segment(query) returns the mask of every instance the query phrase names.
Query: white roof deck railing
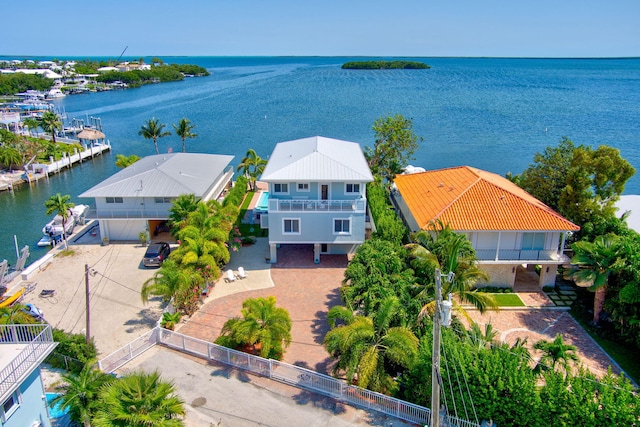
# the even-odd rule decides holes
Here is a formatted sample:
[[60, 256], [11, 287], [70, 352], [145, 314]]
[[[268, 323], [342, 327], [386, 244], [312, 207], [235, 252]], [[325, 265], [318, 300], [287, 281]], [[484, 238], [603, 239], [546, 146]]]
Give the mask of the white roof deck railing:
[[362, 198], [361, 199], [341, 200], [307, 200], [285, 199], [269, 199], [269, 212], [353, 212], [364, 213], [366, 208], [366, 199]]

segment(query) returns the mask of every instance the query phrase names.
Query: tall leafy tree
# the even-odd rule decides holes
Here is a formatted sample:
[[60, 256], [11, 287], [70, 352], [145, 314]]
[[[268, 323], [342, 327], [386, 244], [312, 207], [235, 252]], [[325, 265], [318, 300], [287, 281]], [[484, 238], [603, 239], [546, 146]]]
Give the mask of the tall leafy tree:
[[418, 148], [423, 139], [418, 137], [413, 130], [413, 122], [409, 119], [404, 118], [402, 115], [397, 115], [377, 119], [374, 123], [373, 128], [375, 135], [375, 141], [373, 147], [365, 147], [364, 153], [373, 174], [381, 177], [385, 182], [390, 182], [394, 179], [396, 174], [400, 173], [407, 165], [409, 161], [413, 159], [413, 155]]
[[259, 355], [263, 357], [280, 359], [284, 350], [291, 341], [291, 333], [292, 323], [288, 311], [280, 307], [276, 307], [276, 299], [273, 295], [266, 298], [247, 299], [243, 302], [242, 317], [231, 319], [225, 323], [222, 330], [220, 343], [228, 345], [232, 343], [239, 345], [252, 345], [255, 352], [260, 345]]
[[22, 157], [20, 153], [16, 148], [8, 146], [0, 146], [0, 164], [1, 164], [7, 167], [10, 167], [14, 165], [19, 166], [22, 162]]
[[48, 215], [54, 213], [62, 218], [62, 223], [63, 233], [62, 233], [65, 249], [67, 248], [66, 230], [66, 224], [70, 220], [71, 214], [70, 209], [76, 205], [70, 201], [71, 195], [64, 195], [64, 196], [59, 193], [51, 196], [45, 201], [46, 213]]
[[161, 123], [154, 117], [154, 118], [148, 120], [141, 128], [138, 133], [138, 134], [146, 139], [150, 139], [153, 140], [154, 146], [157, 154], [159, 154], [158, 144], [157, 140], [162, 137], [169, 136], [171, 133], [168, 131], [163, 131], [166, 125]]
[[609, 277], [613, 272], [619, 271], [625, 267], [627, 262], [625, 256], [625, 241], [615, 234], [608, 234], [603, 236], [597, 236], [593, 242], [583, 241], [576, 242], [572, 246], [574, 254], [571, 260], [572, 267], [567, 274], [574, 279], [579, 286], [588, 286], [590, 291], [595, 291], [593, 315], [593, 323], [598, 324], [604, 304]]
[[[489, 281], [489, 276], [476, 265], [475, 251], [467, 237], [452, 230], [449, 225], [445, 225], [441, 222], [433, 222], [428, 230], [422, 230], [414, 233], [412, 237], [413, 243], [407, 245], [413, 258], [411, 263], [415, 270], [416, 276], [422, 278], [422, 284], [425, 292], [430, 291], [435, 280], [435, 270], [440, 269], [443, 274], [454, 272], [453, 280], [442, 280], [442, 295], [452, 294], [457, 295], [460, 301], [472, 304], [482, 312], [488, 309], [497, 307], [495, 300], [490, 294], [479, 292], [473, 288], [479, 281]], [[433, 312], [435, 308], [435, 300], [423, 306], [420, 317]], [[466, 312], [454, 300], [454, 305], [460, 313], [466, 316]]]
[[256, 182], [258, 178], [262, 173], [267, 163], [267, 159], [262, 159], [256, 152], [254, 149], [249, 149], [246, 153], [245, 157], [241, 161], [241, 163], [237, 166], [237, 170], [242, 172], [249, 180], [251, 190], [255, 191], [256, 187]]
[[[332, 329], [326, 334], [324, 342], [325, 348], [337, 360], [334, 369], [334, 374], [344, 373], [349, 383], [357, 379], [357, 384], [361, 387], [381, 392], [393, 392], [396, 388], [396, 384], [392, 376], [387, 370], [386, 366], [394, 366], [404, 368], [411, 367], [417, 355], [418, 347], [418, 339], [409, 328], [399, 326], [390, 327], [400, 307], [400, 301], [395, 297], [387, 297], [380, 305], [377, 314], [372, 317], [354, 315], [352, 311], [342, 306], [336, 306], [331, 308], [328, 313], [328, 320]], [[337, 319], [344, 323], [336, 326]]]
[[71, 420], [82, 424], [86, 427], [92, 426], [92, 420], [100, 404], [99, 397], [99, 393], [102, 387], [115, 379], [95, 368], [94, 364], [87, 363], [79, 374], [62, 374], [63, 384], [57, 387], [57, 391], [61, 394], [53, 400], [53, 404], [59, 404], [64, 408], [69, 408], [69, 413]]
[[140, 158], [140, 157], [134, 154], [128, 156], [121, 154], [117, 154], [116, 156], [116, 160], [115, 165], [119, 168], [123, 169], [131, 165], [141, 159]]
[[571, 364], [579, 362], [579, 358], [576, 353], [577, 347], [573, 345], [564, 343], [562, 334], [557, 333], [553, 341], [541, 340], [534, 344], [534, 348], [542, 353], [542, 355], [534, 369], [535, 372], [541, 372], [547, 370], [555, 370], [557, 366], [561, 367], [568, 375], [571, 371]]
[[186, 142], [185, 142], [187, 138], [193, 138], [199, 136], [191, 131], [196, 127], [188, 119], [182, 118], [177, 125], [173, 125], [176, 135], [180, 137], [182, 142], [182, 152], [186, 152]]
[[185, 414], [184, 403], [178, 396], [175, 387], [172, 383], [162, 380], [159, 373], [156, 371], [152, 373], [134, 372], [108, 384], [100, 391], [98, 409], [91, 424], [95, 427], [179, 427], [184, 426], [183, 418]]
[[40, 120], [40, 125], [44, 130], [46, 132], [51, 133], [52, 137], [52, 142], [55, 143], [56, 141], [56, 132], [62, 129], [62, 122], [57, 114], [51, 111], [46, 111], [42, 116]]

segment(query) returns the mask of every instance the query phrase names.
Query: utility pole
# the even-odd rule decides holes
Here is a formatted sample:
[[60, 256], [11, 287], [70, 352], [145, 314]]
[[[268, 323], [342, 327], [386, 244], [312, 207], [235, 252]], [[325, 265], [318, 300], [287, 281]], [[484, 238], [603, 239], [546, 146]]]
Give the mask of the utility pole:
[[86, 344], [90, 344], [91, 340], [90, 329], [90, 295], [89, 274], [90, 270], [88, 264], [85, 264], [85, 280], [86, 314]]
[[430, 427], [439, 427], [439, 414], [440, 398], [439, 375], [440, 353], [440, 348], [441, 332], [440, 325], [441, 321], [440, 317], [441, 289], [441, 273], [440, 269], [435, 269], [435, 282], [436, 286], [435, 301], [436, 306], [433, 321], [433, 337], [432, 360], [432, 369], [431, 422]]
[[[451, 309], [452, 305], [451, 298], [451, 294], [449, 294], [449, 300], [443, 302], [441, 293], [443, 276], [440, 269], [435, 269], [435, 281], [436, 287], [435, 300], [436, 306], [433, 321], [433, 337], [432, 360], [432, 380], [431, 413], [431, 422], [430, 427], [439, 427], [440, 423], [440, 353], [441, 331], [441, 326], [449, 326], [451, 318]], [[446, 277], [448, 282], [452, 281], [454, 277], [454, 273], [450, 271]]]

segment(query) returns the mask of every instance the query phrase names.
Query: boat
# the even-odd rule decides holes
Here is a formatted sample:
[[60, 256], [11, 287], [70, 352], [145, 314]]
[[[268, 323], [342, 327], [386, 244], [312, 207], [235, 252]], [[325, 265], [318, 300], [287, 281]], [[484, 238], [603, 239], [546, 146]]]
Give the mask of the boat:
[[55, 88], [48, 91], [45, 97], [45, 99], [57, 99], [62, 98], [66, 96], [60, 89], [56, 88]]
[[[51, 221], [44, 226], [42, 230], [43, 236], [37, 244], [39, 247], [48, 246], [62, 239], [63, 229], [63, 220], [60, 215], [56, 215]], [[76, 225], [84, 225], [89, 206], [80, 204], [69, 209], [69, 215], [64, 226], [64, 234], [67, 236], [71, 235]]]

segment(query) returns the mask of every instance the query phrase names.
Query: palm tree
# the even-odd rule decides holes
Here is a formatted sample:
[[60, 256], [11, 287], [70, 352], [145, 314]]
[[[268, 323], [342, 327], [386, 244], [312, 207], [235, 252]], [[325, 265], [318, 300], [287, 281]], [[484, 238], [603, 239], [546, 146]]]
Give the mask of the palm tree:
[[62, 218], [62, 226], [63, 230], [62, 234], [65, 246], [65, 250], [67, 248], [66, 231], [66, 225], [71, 215], [70, 209], [74, 207], [74, 203], [69, 202], [70, 198], [70, 195], [66, 195], [62, 196], [59, 192], [55, 195], [50, 196], [48, 200], [45, 201], [46, 213], [48, 216], [54, 212]]
[[262, 173], [268, 161], [258, 156], [255, 150], [249, 149], [246, 153], [245, 157], [241, 161], [241, 162], [237, 167], [238, 171], [242, 170], [242, 173], [249, 179], [250, 185], [250, 189], [255, 192], [256, 186], [256, 182], [258, 178]]
[[25, 127], [28, 129], [30, 135], [31, 135], [33, 130], [36, 130], [39, 126], [40, 125], [37, 119], [32, 117], [27, 117], [29, 118], [25, 118], [23, 122]]
[[13, 147], [5, 146], [0, 146], [0, 164], [1, 164], [9, 168], [13, 165], [18, 166], [22, 164], [22, 156], [19, 150]]
[[539, 372], [546, 370], [555, 370], [557, 363], [568, 375], [570, 372], [570, 362], [579, 362], [579, 358], [576, 354], [577, 348], [576, 346], [564, 343], [562, 334], [558, 333], [552, 342], [541, 340], [534, 344], [534, 349], [544, 352], [533, 371]]
[[593, 322], [598, 324], [605, 300], [609, 275], [623, 268], [626, 263], [625, 254], [626, 250], [624, 240], [615, 234], [608, 234], [594, 238], [594, 242], [580, 241], [573, 244], [574, 255], [570, 262], [573, 266], [567, 274], [574, 279], [579, 286], [588, 286], [590, 291], [595, 291]]
[[57, 130], [62, 130], [62, 122], [57, 114], [51, 111], [46, 111], [42, 116], [40, 120], [40, 126], [47, 132], [51, 133], [52, 137], [52, 142], [56, 144], [56, 139], [55, 135]]
[[[490, 294], [478, 292], [472, 288], [480, 281], [488, 281], [489, 277], [484, 271], [477, 267], [475, 260], [475, 252], [466, 236], [453, 231], [448, 225], [444, 226], [441, 222], [432, 223], [430, 230], [422, 230], [413, 234], [412, 238], [415, 243], [407, 245], [413, 258], [412, 265], [416, 270], [416, 275], [431, 282], [436, 269], [446, 272], [454, 272], [453, 281], [444, 280], [442, 284], [442, 295], [451, 293], [457, 296], [460, 301], [472, 304], [482, 313], [489, 308], [494, 308], [498, 306], [495, 300]], [[435, 301], [431, 301], [423, 307], [420, 314], [421, 318], [435, 310]], [[458, 311], [467, 317], [470, 322], [473, 322], [458, 303], [454, 301], [454, 305]]]
[[221, 335], [229, 337], [236, 343], [252, 346], [255, 353], [258, 343], [260, 346], [259, 356], [280, 359], [284, 349], [288, 346], [292, 339], [291, 334], [292, 323], [288, 312], [285, 308], [276, 307], [276, 299], [273, 295], [266, 298], [247, 299], [243, 302], [242, 317], [228, 320], [223, 327]]
[[494, 344], [497, 335], [497, 331], [493, 329], [492, 323], [485, 324], [485, 328], [484, 333], [477, 322], [473, 322], [470, 328], [466, 333], [466, 341], [472, 346], [478, 349], [489, 348]]
[[172, 201], [172, 205], [169, 210], [169, 222], [171, 226], [172, 235], [176, 237], [180, 229], [186, 226], [186, 221], [190, 213], [196, 210], [199, 201], [193, 193], [181, 195]]
[[131, 165], [141, 159], [140, 158], [140, 157], [134, 154], [130, 155], [131, 156], [126, 156], [122, 154], [118, 154], [117, 156], [116, 154], [116, 160], [115, 164], [118, 168], [122, 168], [123, 169]]
[[37, 323], [34, 317], [29, 314], [26, 306], [21, 304], [14, 304], [10, 306], [0, 308], [0, 325], [21, 324], [33, 324]]
[[165, 124], [161, 124], [157, 119], [153, 118], [147, 121], [141, 128], [138, 133], [138, 134], [146, 139], [152, 139], [154, 143], [156, 154], [159, 154], [159, 150], [157, 140], [162, 137], [169, 136], [171, 133], [167, 131], [163, 131]]
[[[191, 268], [182, 268], [174, 261], [173, 256], [164, 261], [161, 267], [151, 278], [144, 282], [141, 291], [142, 302], [147, 303], [151, 295], [160, 296], [167, 302], [174, 298], [177, 295], [200, 287], [203, 283], [201, 276]], [[183, 308], [178, 306], [179, 309]]]
[[[390, 327], [391, 323], [399, 311], [400, 303], [397, 297], [388, 297], [381, 303], [377, 314], [373, 317], [358, 316], [343, 306], [336, 306], [331, 308], [328, 313], [328, 320], [332, 329], [326, 334], [324, 342], [325, 348], [337, 361], [334, 367], [334, 375], [344, 371], [349, 382], [356, 380], [360, 387], [382, 392], [391, 390], [394, 386], [394, 380], [384, 367], [393, 364], [406, 368], [411, 366], [417, 355], [418, 343], [417, 337], [406, 327]], [[340, 320], [346, 324], [335, 327], [336, 320]]]
[[191, 131], [196, 127], [186, 118], [182, 118], [177, 125], [173, 125], [176, 134], [181, 138], [182, 142], [182, 152], [186, 152], [186, 144], [185, 142], [186, 138], [193, 138], [199, 136]]
[[177, 395], [175, 387], [172, 383], [161, 380], [159, 372], [155, 371], [149, 374], [142, 372], [134, 372], [108, 384], [101, 391], [99, 397], [100, 401], [99, 408], [93, 420], [93, 426], [98, 427], [177, 427], [184, 426], [182, 418], [185, 414], [184, 403]]
[[101, 388], [105, 385], [114, 380], [114, 378], [95, 368], [92, 363], [87, 363], [83, 368], [79, 374], [68, 373], [62, 375], [63, 381], [63, 385], [57, 386], [57, 391], [61, 393], [58, 397], [53, 400], [54, 405], [60, 403], [63, 408], [69, 408], [69, 413], [71, 420], [82, 424], [86, 427], [90, 426], [93, 416], [96, 412], [99, 402], [98, 394]]

